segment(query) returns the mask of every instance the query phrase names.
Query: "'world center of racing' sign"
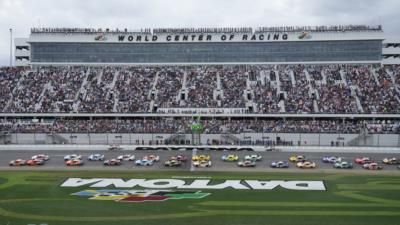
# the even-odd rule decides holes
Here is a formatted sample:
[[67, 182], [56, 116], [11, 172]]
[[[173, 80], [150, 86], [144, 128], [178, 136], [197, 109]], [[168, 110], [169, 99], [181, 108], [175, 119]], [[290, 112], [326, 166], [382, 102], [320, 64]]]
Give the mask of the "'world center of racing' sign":
[[236, 180], [212, 181], [209, 179], [196, 179], [189, 181], [178, 179], [130, 179], [108, 178], [91, 178], [87, 179], [81, 178], [69, 178], [61, 184], [61, 187], [79, 187], [88, 186], [92, 188], [104, 188], [108, 187], [121, 188], [133, 188], [156, 189], [177, 189], [194, 190], [192, 189], [200, 190], [204, 189], [213, 190], [211, 189], [219, 190], [229, 188], [240, 190], [272, 190], [276, 188], [282, 188], [290, 190], [315, 191], [323, 191], [327, 190], [323, 181], [296, 181], [274, 180], [270, 180], [266, 181], [262, 180]]

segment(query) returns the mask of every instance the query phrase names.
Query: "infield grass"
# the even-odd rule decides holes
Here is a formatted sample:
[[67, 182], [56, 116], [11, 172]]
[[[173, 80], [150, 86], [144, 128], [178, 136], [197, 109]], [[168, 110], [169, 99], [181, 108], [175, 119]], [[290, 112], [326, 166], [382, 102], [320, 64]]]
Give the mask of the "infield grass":
[[[400, 218], [400, 176], [382, 175], [377, 175], [309, 173], [247, 173], [214, 172], [204, 173], [200, 172], [108, 171], [42, 171], [38, 172], [16, 171], [0, 171], [0, 225], [42, 224], [55, 225], [85, 224], [90, 225], [107, 225], [111, 224], [124, 225], [140, 224], [145, 225], [160, 224], [189, 225], [219, 224], [223, 225], [250, 224], [269, 224], [286, 225], [290, 224], [305, 225], [367, 225], [371, 224], [390, 225], [399, 224]], [[93, 188], [86, 187], [73, 188], [59, 187], [64, 180], [70, 177], [93, 178], [170, 178], [176, 176], [196, 177], [203, 176], [209, 177], [216, 182], [228, 179], [291, 180], [323, 180], [328, 191], [295, 191], [278, 188], [273, 190], [235, 190], [231, 189], [217, 190], [202, 190], [212, 194], [201, 199], [191, 199], [169, 200], [160, 202], [127, 203], [111, 201], [90, 200], [86, 197], [72, 196], [71, 193]]]

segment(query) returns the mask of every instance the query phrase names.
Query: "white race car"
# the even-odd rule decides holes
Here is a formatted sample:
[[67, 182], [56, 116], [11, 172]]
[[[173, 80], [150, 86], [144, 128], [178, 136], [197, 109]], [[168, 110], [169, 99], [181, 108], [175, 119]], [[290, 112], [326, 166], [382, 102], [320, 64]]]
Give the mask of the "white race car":
[[245, 157], [245, 160], [260, 161], [262, 160], [262, 156], [258, 154], [254, 154], [250, 155], [246, 155]]
[[31, 160], [32, 159], [33, 160], [41, 160], [48, 161], [50, 159], [49, 155], [41, 154], [36, 155], [32, 156]]
[[150, 160], [155, 161], [153, 162], [158, 162], [160, 159], [161, 158], [157, 155], [149, 154], [151, 155], [147, 155], [143, 157], [143, 159]]
[[193, 161], [193, 166], [196, 167], [210, 167], [212, 166], [212, 162], [209, 160], [205, 161], [207, 160], [204, 160], [200, 161]]
[[64, 157], [64, 161], [67, 161], [77, 159], [81, 160], [82, 158], [82, 156], [77, 154], [70, 154], [72, 155], [67, 155]]
[[88, 160], [91, 161], [103, 161], [105, 158], [105, 156], [101, 154], [91, 154], [90, 156], [89, 154]]
[[121, 155], [117, 157], [118, 160], [125, 161], [133, 161], [135, 160], [135, 156], [133, 155], [127, 154], [125, 155]]
[[153, 160], [149, 160], [144, 158], [142, 159], [136, 160], [135, 163], [137, 166], [152, 166], [154, 162]]

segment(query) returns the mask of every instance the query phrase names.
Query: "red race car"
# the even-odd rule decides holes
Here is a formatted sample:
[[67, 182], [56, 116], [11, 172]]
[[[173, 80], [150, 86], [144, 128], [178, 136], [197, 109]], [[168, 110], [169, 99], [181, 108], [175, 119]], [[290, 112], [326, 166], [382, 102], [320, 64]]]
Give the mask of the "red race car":
[[44, 160], [36, 159], [30, 159], [32, 160], [27, 160], [26, 163], [26, 165], [31, 166], [37, 166], [44, 165]]
[[355, 158], [354, 161], [354, 162], [358, 164], [362, 164], [362, 165], [364, 164], [371, 163], [375, 162], [369, 157], [357, 157], [359, 158]]

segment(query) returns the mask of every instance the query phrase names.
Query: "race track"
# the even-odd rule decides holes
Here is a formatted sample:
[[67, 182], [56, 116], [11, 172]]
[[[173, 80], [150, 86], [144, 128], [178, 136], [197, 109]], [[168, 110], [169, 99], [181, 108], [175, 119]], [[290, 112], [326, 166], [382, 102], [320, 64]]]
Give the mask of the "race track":
[[[174, 171], [178, 170], [195, 171], [283, 171], [332, 171], [336, 172], [345, 170], [334, 169], [332, 164], [322, 162], [322, 157], [327, 156], [337, 156], [341, 157], [346, 161], [353, 162], [354, 158], [363, 156], [370, 157], [377, 162], [381, 162], [382, 158], [393, 157], [399, 158], [400, 154], [396, 153], [332, 153], [310, 152], [299, 152], [295, 153], [285, 152], [251, 152], [243, 151], [239, 152], [219, 151], [197, 151], [197, 154], [207, 154], [211, 155], [212, 164], [212, 168], [192, 168], [190, 159], [192, 155], [193, 151], [92, 151], [34, 151], [19, 151], [13, 150], [11, 151], [0, 151], [0, 169], [33, 170], [43, 169], [50, 170], [72, 170], [76, 169], [83, 170], [116, 170], [120, 169], [129, 170], [170, 170]], [[137, 166], [131, 161], [124, 161], [121, 166], [105, 167], [101, 161], [88, 161], [87, 158], [92, 153], [100, 153], [105, 155], [106, 159], [111, 159], [123, 154], [134, 154], [137, 160], [148, 154], [155, 154], [160, 156], [160, 161], [151, 166]], [[288, 161], [289, 156], [298, 154], [303, 155], [308, 159], [317, 163], [317, 169], [297, 169], [294, 163], [290, 163], [290, 169], [274, 169], [270, 168], [271, 162], [283, 160]], [[236, 162], [225, 162], [221, 160], [221, 156], [225, 154], [238, 154], [241, 160], [245, 155], [258, 153], [263, 156], [262, 161], [258, 162], [256, 168], [239, 168]], [[45, 154], [49, 155], [51, 159], [42, 166], [30, 167], [26, 166], [20, 167], [9, 167], [8, 162], [15, 159], [29, 159], [36, 154]], [[172, 156], [179, 154], [185, 155], [189, 158], [188, 162], [184, 163], [182, 167], [174, 168], [165, 167], [163, 163]], [[84, 165], [79, 167], [67, 167], [64, 163], [63, 157], [69, 154], [79, 154], [83, 156], [84, 161]], [[359, 165], [353, 163], [354, 168], [346, 171], [364, 171], [367, 173], [380, 173], [385, 171], [389, 171], [400, 174], [400, 170], [397, 169], [397, 165], [384, 165], [383, 171], [368, 171], [364, 169]]]

